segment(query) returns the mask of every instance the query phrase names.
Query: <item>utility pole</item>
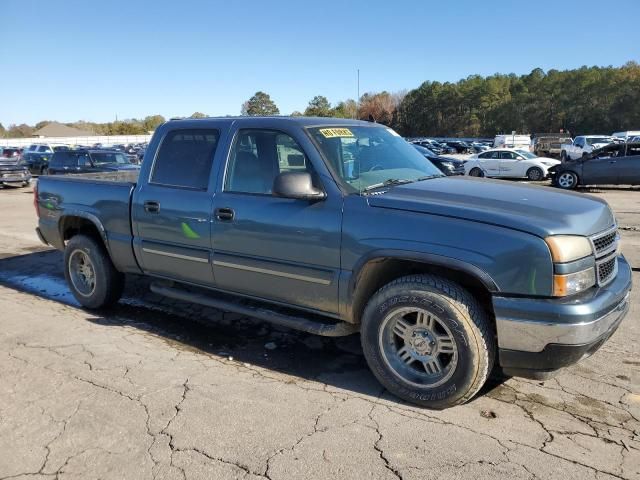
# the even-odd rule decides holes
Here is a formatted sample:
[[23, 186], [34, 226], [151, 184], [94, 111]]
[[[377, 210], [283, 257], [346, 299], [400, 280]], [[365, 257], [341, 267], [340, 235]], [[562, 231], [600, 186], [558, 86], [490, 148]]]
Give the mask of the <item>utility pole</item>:
[[356, 116], [356, 120], [359, 116], [360, 94], [360, 72], [358, 68], [357, 71], [357, 93], [356, 106], [356, 110], [355, 114]]

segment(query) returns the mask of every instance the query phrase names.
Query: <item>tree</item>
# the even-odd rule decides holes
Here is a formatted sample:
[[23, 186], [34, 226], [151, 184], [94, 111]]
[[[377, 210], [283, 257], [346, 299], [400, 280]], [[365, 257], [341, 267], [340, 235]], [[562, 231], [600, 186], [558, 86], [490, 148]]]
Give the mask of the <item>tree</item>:
[[390, 126], [393, 122], [396, 109], [396, 104], [394, 98], [390, 93], [384, 91], [379, 93], [365, 93], [361, 98], [358, 113], [360, 119], [367, 120], [372, 119], [377, 122]]
[[258, 91], [246, 102], [242, 105], [241, 114], [250, 116], [275, 115], [279, 115], [279, 109], [266, 92]]
[[195, 112], [189, 117], [191, 118], [198, 119], [203, 118], [207, 118], [207, 115], [203, 113], [199, 112]]
[[290, 115], [290, 116], [295, 117], [303, 116], [303, 112], [302, 114], [301, 112], [296, 110], [297, 111], [293, 111]]
[[33, 127], [23, 123], [24, 124], [16, 125], [14, 124], [10, 125], [8, 130], [5, 135], [9, 138], [21, 138], [28, 137], [32, 136], [33, 132], [35, 131]]
[[339, 118], [346, 118], [353, 119], [357, 118], [357, 105], [355, 100], [351, 99], [347, 99], [347, 100], [339, 102], [336, 106], [332, 111], [332, 116]]
[[332, 116], [331, 104], [326, 97], [318, 95], [314, 97], [309, 103], [304, 113], [305, 116], [320, 117], [328, 117]]
[[4, 137], [6, 135], [6, 131], [5, 128], [1, 122], [0, 125], [0, 137]]
[[142, 122], [143, 127], [145, 131], [153, 131], [160, 125], [166, 121], [162, 115], [157, 114], [155, 115], [147, 116]]

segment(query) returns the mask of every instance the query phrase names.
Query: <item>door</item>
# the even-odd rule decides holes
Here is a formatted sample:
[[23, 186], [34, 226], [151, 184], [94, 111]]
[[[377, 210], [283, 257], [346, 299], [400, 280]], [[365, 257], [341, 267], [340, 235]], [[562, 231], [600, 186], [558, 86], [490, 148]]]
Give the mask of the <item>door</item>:
[[483, 153], [478, 156], [479, 162], [481, 167], [487, 176], [491, 176], [495, 177], [500, 176], [500, 155], [501, 151], [492, 151]]
[[606, 184], [617, 184], [618, 182], [619, 170], [618, 157], [602, 156], [604, 157], [588, 158], [583, 161], [583, 174], [582, 183], [587, 185]]
[[217, 129], [173, 129], [165, 134], [151, 169], [149, 182], [140, 184], [134, 195], [132, 209], [132, 220], [137, 231], [134, 238], [134, 249], [145, 273], [208, 286], [213, 285], [214, 281], [211, 265], [211, 231], [212, 193], [209, 188], [212, 167], [220, 134]]
[[627, 144], [626, 156], [617, 158], [618, 172], [619, 172], [618, 183], [620, 184], [635, 185], [640, 185], [640, 146]]
[[500, 151], [500, 176], [516, 178], [525, 176], [523, 170], [523, 165], [521, 157], [514, 152], [508, 151]]
[[577, 137], [574, 142], [573, 146], [569, 151], [569, 157], [572, 159], [577, 159], [582, 157], [584, 151], [585, 143], [585, 137]]
[[271, 190], [275, 177], [284, 171], [305, 171], [313, 174], [315, 170], [308, 156], [294, 137], [296, 133], [264, 129], [243, 129], [236, 132], [221, 186], [214, 199], [213, 242], [213, 269], [218, 287], [230, 291], [332, 313], [338, 313], [338, 274], [340, 266], [340, 249], [342, 197], [331, 193], [321, 202], [273, 197]]

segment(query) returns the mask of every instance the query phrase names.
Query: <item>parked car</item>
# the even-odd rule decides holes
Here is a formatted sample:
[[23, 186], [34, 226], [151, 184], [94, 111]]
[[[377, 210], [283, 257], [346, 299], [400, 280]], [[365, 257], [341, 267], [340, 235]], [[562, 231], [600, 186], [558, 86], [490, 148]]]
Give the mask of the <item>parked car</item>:
[[571, 137], [569, 135], [562, 133], [538, 133], [534, 135], [533, 144], [533, 153], [538, 156], [543, 157], [549, 157], [553, 158], [560, 157], [562, 149], [562, 145], [572, 141]]
[[464, 166], [464, 162], [460, 160], [437, 155], [427, 148], [419, 145], [413, 145], [414, 148], [438, 168], [443, 173], [448, 176], [459, 175], [465, 175]]
[[478, 142], [472, 142], [471, 145], [470, 151], [473, 153], [481, 153], [490, 149], [491, 147], [488, 145], [484, 143]]
[[456, 176], [447, 178], [398, 135], [386, 126], [346, 119], [291, 117], [241, 117], [170, 120], [157, 128], [148, 149], [151, 161], [144, 162], [139, 177], [128, 182], [97, 179], [95, 173], [68, 177], [42, 176], [34, 191], [41, 240], [64, 251], [64, 273], [73, 296], [87, 309], [110, 307], [122, 296], [125, 272], [156, 278], [151, 287], [156, 294], [251, 316], [283, 326], [327, 336], [347, 335], [359, 331], [364, 355], [374, 374], [390, 392], [408, 401], [436, 409], [467, 402], [480, 390], [496, 362], [506, 374], [541, 378], [594, 352], [615, 332], [629, 308], [632, 269], [618, 250], [618, 234], [614, 216], [606, 201], [538, 187]]
[[450, 141], [442, 142], [446, 145], [454, 149], [456, 154], [457, 153], [461, 154], [463, 153], [467, 153], [472, 150], [471, 144], [468, 143], [464, 141], [452, 140], [454, 141]]
[[68, 145], [60, 144], [32, 144], [24, 150], [22, 156], [32, 174], [43, 175], [47, 173], [49, 164], [49, 161], [55, 152], [62, 151], [67, 151], [71, 149]]
[[0, 186], [28, 186], [31, 180], [31, 175], [23, 159], [20, 157], [18, 148], [0, 147]]
[[493, 177], [526, 178], [532, 181], [540, 181], [547, 177], [549, 168], [560, 163], [560, 161], [551, 158], [539, 157], [525, 150], [513, 149], [493, 149], [473, 156], [466, 161], [464, 165], [466, 175], [478, 177]]
[[514, 134], [509, 135], [507, 134], [495, 135], [493, 144], [493, 148], [507, 148], [524, 150], [529, 151], [531, 146], [531, 136], [527, 134], [523, 135], [522, 134], [518, 135]]
[[585, 157], [595, 150], [603, 147], [613, 142], [614, 141], [614, 137], [602, 135], [588, 135], [584, 136], [578, 136], [562, 145], [561, 152], [561, 161], [574, 160], [580, 158]]
[[140, 166], [132, 165], [127, 156], [122, 152], [115, 150], [70, 150], [56, 152], [49, 163], [48, 174], [51, 175], [106, 172], [126, 170], [139, 170]]
[[598, 149], [582, 158], [565, 162], [550, 169], [553, 185], [563, 189], [573, 189], [580, 185], [601, 185], [605, 184], [622, 185], [640, 185], [640, 142], [635, 143], [613, 143]]

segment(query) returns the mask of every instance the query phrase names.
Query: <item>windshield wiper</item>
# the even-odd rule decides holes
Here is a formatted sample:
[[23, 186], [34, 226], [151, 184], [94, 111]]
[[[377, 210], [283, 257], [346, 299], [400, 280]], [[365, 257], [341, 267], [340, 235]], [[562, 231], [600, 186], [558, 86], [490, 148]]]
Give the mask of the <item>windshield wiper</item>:
[[419, 181], [430, 180], [428, 179], [439, 178], [446, 176], [442, 174], [432, 174], [434, 175], [429, 175], [421, 177], [420, 177], [414, 181]]
[[388, 186], [402, 185], [403, 184], [411, 183], [415, 180], [401, 179], [397, 179], [391, 178], [379, 183], [370, 185], [364, 188], [362, 192], [367, 192]]

